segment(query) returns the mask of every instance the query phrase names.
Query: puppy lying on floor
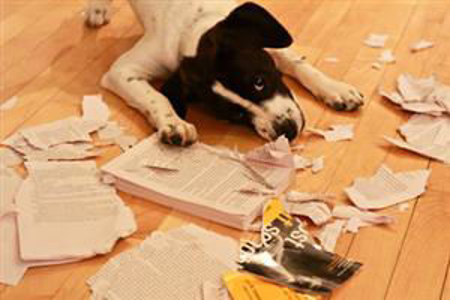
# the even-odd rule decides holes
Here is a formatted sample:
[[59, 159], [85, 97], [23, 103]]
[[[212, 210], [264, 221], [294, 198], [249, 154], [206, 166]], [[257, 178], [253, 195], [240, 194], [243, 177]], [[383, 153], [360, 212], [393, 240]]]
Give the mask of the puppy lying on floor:
[[[336, 110], [345, 111], [355, 110], [363, 104], [363, 95], [352, 86], [335, 80], [320, 72], [289, 48], [293, 41], [286, 29], [262, 7], [252, 3], [238, 5], [232, 0], [128, 0], [145, 30], [143, 37], [127, 52], [122, 55], [102, 78], [101, 85], [120, 96], [131, 106], [140, 111], [157, 130], [162, 141], [174, 145], [190, 145], [198, 139], [195, 127], [184, 120], [187, 110], [186, 104], [192, 101], [202, 101], [221, 118], [251, 126], [263, 138], [273, 140], [282, 135], [293, 141], [306, 126], [302, 110], [287, 86], [282, 82], [282, 73], [295, 78], [315, 96]], [[111, 0], [89, 0], [86, 16], [86, 24], [91, 27], [98, 27], [108, 23]], [[157, 91], [148, 83], [156, 79], [166, 80], [161, 91]]]

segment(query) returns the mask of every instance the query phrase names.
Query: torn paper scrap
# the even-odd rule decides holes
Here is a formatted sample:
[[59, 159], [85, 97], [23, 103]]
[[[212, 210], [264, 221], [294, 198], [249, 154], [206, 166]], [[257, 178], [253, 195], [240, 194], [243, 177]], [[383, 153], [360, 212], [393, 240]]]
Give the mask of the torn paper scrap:
[[422, 39], [415, 43], [411, 45], [411, 48], [410, 48], [413, 53], [415, 52], [419, 52], [419, 51], [431, 48], [434, 46], [434, 43], [430, 41]]
[[375, 48], [382, 48], [384, 47], [389, 36], [384, 34], [370, 34], [366, 39], [364, 42], [364, 44], [370, 47]]
[[9, 110], [15, 107], [18, 101], [18, 97], [16, 96], [15, 96], [11, 98], [6, 100], [2, 103], [0, 105], [0, 111], [4, 111]]
[[6, 147], [2, 147], [1, 149], [0, 147], [0, 165], [3, 165], [7, 167], [13, 167], [22, 164], [23, 160], [22, 156], [15, 151], [11, 149]]
[[286, 206], [288, 212], [292, 215], [308, 217], [314, 224], [319, 226], [324, 224], [331, 219], [331, 212], [326, 203], [319, 202], [315, 202], [293, 203], [288, 202]]
[[[237, 269], [237, 264], [239, 248], [237, 243], [233, 240], [195, 226], [191, 225], [163, 233], [157, 232], [148, 237], [138, 246], [113, 258], [94, 275], [87, 282], [95, 299], [110, 299], [133, 300], [149, 299], [168, 300], [182, 300], [203, 299], [204, 282], [221, 282], [221, 275], [225, 272]], [[214, 298], [214, 300], [221, 300], [221, 298]]]
[[279, 167], [292, 168], [294, 165], [292, 154], [290, 149], [289, 142], [284, 136], [280, 136], [276, 141], [267, 143], [262, 146], [250, 151], [244, 155], [244, 159], [249, 162]]
[[93, 158], [100, 155], [100, 151], [93, 150], [93, 145], [88, 143], [76, 143], [72, 144], [60, 144], [50, 148], [46, 150], [38, 150], [30, 152], [25, 155], [25, 159], [28, 161], [55, 161], [59, 160], [63, 161], [78, 160], [82, 159]]
[[203, 283], [202, 288], [203, 297], [202, 300], [231, 300], [230, 296], [226, 288], [223, 284], [217, 282], [207, 281]]
[[137, 144], [138, 140], [135, 136], [129, 135], [125, 135], [125, 134], [120, 136], [115, 139], [116, 142], [119, 146], [123, 152], [125, 152], [127, 151]]
[[324, 59], [324, 62], [333, 63], [338, 63], [339, 61], [340, 60], [335, 57], [328, 57]]
[[82, 105], [82, 109], [83, 113], [82, 118], [85, 120], [97, 120], [105, 123], [109, 120], [110, 112], [108, 106], [104, 103], [101, 95], [88, 95], [83, 97]]
[[286, 195], [286, 199], [284, 199], [288, 202], [292, 202], [296, 203], [301, 202], [308, 202], [315, 201], [324, 202], [328, 202], [334, 199], [335, 197], [334, 195], [328, 194], [314, 193], [310, 193], [294, 191], [289, 191]]
[[426, 145], [421, 146], [417, 145], [412, 145], [404, 141], [384, 136], [384, 139], [398, 147], [421, 155], [428, 158], [432, 158], [436, 160], [441, 161], [445, 163], [450, 164], [450, 150], [448, 146], [434, 145]]
[[343, 220], [336, 220], [326, 225], [325, 225], [323, 229], [317, 234], [317, 237], [320, 241], [322, 246], [326, 251], [330, 252], [334, 252], [337, 242], [346, 222]]
[[358, 232], [360, 228], [370, 226], [370, 224], [357, 217], [351, 217], [346, 223], [344, 227], [344, 232], [356, 233]]
[[311, 167], [313, 163], [311, 160], [311, 159], [298, 155], [294, 155], [293, 157], [294, 161], [294, 165], [296, 170], [302, 170]]
[[26, 154], [40, 149], [34, 147], [19, 133], [14, 133], [14, 134], [10, 136], [1, 143], [1, 144], [9, 147], [21, 154]]
[[393, 50], [385, 50], [383, 51], [382, 51], [378, 59], [378, 60], [380, 63], [384, 63], [388, 64], [391, 63], [395, 63], [396, 60], [394, 55], [392, 51]]
[[101, 182], [95, 162], [87, 161], [83, 162], [25, 162], [29, 175], [22, 185], [16, 197], [18, 212], [18, 223], [21, 255], [23, 260], [46, 260], [79, 259], [110, 252], [117, 240], [128, 236], [136, 230], [136, 225], [133, 214], [117, 195], [114, 188]]
[[311, 171], [315, 174], [321, 171], [324, 167], [325, 162], [324, 161], [324, 156], [322, 156], [317, 158], [312, 161]]
[[99, 129], [97, 133], [100, 140], [103, 141], [114, 140], [123, 134], [123, 131], [121, 127], [115, 122], [108, 122], [104, 128]]
[[333, 142], [341, 141], [345, 140], [349, 140], [353, 139], [354, 133], [354, 126], [353, 124], [350, 124], [346, 125], [331, 125], [329, 130], [326, 131], [312, 128], [308, 129], [309, 132], [320, 135], [324, 137], [326, 141]]
[[346, 193], [352, 202], [358, 207], [364, 209], [379, 209], [394, 205], [414, 198], [425, 192], [427, 181], [430, 174], [430, 170], [421, 170], [409, 172], [393, 173], [387, 166], [383, 165], [376, 173], [373, 177], [355, 180], [352, 186], [345, 189]]
[[430, 145], [446, 146], [450, 148], [450, 118], [446, 116], [442, 117], [436, 117], [425, 115], [415, 114], [407, 122], [398, 129], [401, 134], [409, 144], [419, 146], [432, 146]]
[[395, 218], [391, 216], [382, 215], [372, 212], [367, 211], [363, 211], [353, 206], [347, 205], [336, 205], [332, 211], [332, 216], [339, 219], [345, 219], [358, 218], [363, 221], [372, 224], [381, 225], [391, 224], [395, 222]]
[[450, 114], [450, 86], [442, 84], [433, 76], [426, 78], [415, 78], [409, 74], [401, 74], [397, 81], [397, 88], [398, 92], [386, 92], [380, 90], [380, 94], [396, 104], [400, 105], [405, 110], [419, 113], [428, 114], [435, 116], [439, 116], [443, 114]]
[[21, 130], [20, 133], [31, 145], [40, 149], [47, 149], [52, 146], [65, 143], [76, 142], [91, 142], [92, 140], [89, 134], [93, 128], [86, 128], [83, 126], [84, 120], [79, 118], [71, 117], [70, 118], [61, 120], [25, 129]]

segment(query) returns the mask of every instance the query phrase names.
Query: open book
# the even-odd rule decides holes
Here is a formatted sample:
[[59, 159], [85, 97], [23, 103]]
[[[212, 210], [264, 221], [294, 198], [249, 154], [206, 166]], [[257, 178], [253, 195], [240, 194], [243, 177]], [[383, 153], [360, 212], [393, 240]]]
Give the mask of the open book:
[[[296, 170], [288, 164], [270, 164], [263, 161], [235, 159], [244, 155], [234, 152], [235, 157], [228, 155], [231, 151], [219, 149], [199, 143], [187, 148], [182, 148], [165, 145], [159, 142], [157, 136], [153, 135], [106, 165], [101, 170], [115, 177], [116, 188], [129, 193], [185, 212], [239, 229], [249, 229], [255, 218], [261, 214], [264, 203], [271, 196], [260, 194], [248, 194], [239, 192], [245, 189], [263, 190], [269, 188], [277, 193], [281, 193], [290, 185]], [[286, 155], [290, 155], [290, 150], [288, 145]]]

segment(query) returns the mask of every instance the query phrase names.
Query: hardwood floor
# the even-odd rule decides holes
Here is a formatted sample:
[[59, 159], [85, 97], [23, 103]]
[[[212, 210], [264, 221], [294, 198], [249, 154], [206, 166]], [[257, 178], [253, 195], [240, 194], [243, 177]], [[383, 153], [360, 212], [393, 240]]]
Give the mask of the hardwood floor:
[[[257, 0], [287, 26], [295, 38], [297, 49], [320, 69], [359, 88], [368, 97], [364, 107], [359, 113], [337, 113], [324, 107], [294, 82], [287, 80], [300, 99], [310, 126], [324, 127], [338, 123], [355, 123], [356, 136], [352, 142], [328, 143], [317, 137], [305, 135], [299, 141], [306, 144], [305, 156], [325, 155], [325, 170], [314, 176], [308, 171], [298, 173], [296, 184], [298, 190], [310, 192], [329, 192], [337, 194], [339, 203], [347, 201], [342, 191], [357, 177], [370, 176], [384, 163], [396, 171], [426, 168], [433, 170], [428, 191], [422, 196], [410, 202], [410, 208], [403, 213], [395, 206], [384, 211], [398, 218], [398, 222], [389, 228], [375, 227], [364, 229], [357, 234], [344, 234], [340, 240], [336, 252], [364, 263], [363, 271], [332, 295], [330, 299], [361, 300], [450, 300], [450, 166], [423, 158], [386, 145], [382, 139], [382, 135], [395, 136], [397, 128], [410, 116], [378, 96], [378, 87], [393, 88], [397, 76], [404, 71], [423, 77], [434, 73], [445, 83], [450, 84], [450, 2], [446, 0]], [[1, 113], [0, 141], [21, 128], [79, 114], [82, 95], [101, 92], [112, 111], [113, 117], [141, 138], [153, 131], [139, 114], [126, 106], [119, 98], [99, 88], [99, 78], [119, 55], [132, 46], [142, 32], [125, 0], [115, 0], [113, 6], [114, 13], [111, 24], [99, 30], [84, 29], [82, 14], [84, 0], [0, 0], [1, 100], [17, 95], [20, 100], [15, 108]], [[239, 239], [248, 235], [121, 193], [122, 197], [135, 211], [139, 229], [132, 237], [120, 242], [111, 254], [72, 264], [30, 269], [17, 287], [0, 286], [0, 300], [58, 299], [89, 299], [89, 291], [84, 281], [114, 255], [137, 244], [153, 230], [167, 229], [191, 222]], [[188, 119], [197, 126], [202, 142], [238, 147], [244, 151], [264, 142], [249, 130], [216, 120], [198, 110], [192, 110]], [[370, 67], [381, 51], [365, 47], [361, 42], [371, 33], [385, 33], [390, 35], [387, 45], [396, 54], [397, 62], [376, 71]], [[423, 38], [436, 42], [435, 48], [414, 54], [409, 51], [410, 44]], [[111, 149], [97, 161], [103, 164], [119, 154], [119, 149]], [[336, 64], [323, 61], [330, 56], [339, 58]]]

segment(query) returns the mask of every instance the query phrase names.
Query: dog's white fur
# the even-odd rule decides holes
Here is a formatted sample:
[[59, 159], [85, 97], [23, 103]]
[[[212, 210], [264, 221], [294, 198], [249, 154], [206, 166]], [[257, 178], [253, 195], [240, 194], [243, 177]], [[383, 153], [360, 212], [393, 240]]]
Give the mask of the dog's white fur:
[[[177, 69], [183, 56], [195, 56], [198, 42], [202, 35], [220, 21], [224, 19], [238, 5], [232, 0], [211, 1], [205, 0], [129, 0], [129, 1], [145, 30], [144, 36], [136, 43], [133, 48], [120, 57], [103, 77], [101, 82], [102, 86], [121, 96], [131, 106], [137, 109], [147, 117], [149, 121], [158, 131], [161, 136], [171, 136], [176, 134], [182, 137], [182, 144], [194, 142], [197, 138], [197, 133], [194, 126], [178, 117], [167, 98], [152, 87], [147, 80], [160, 79], [166, 78]], [[269, 50], [281, 72], [296, 79], [317, 97], [332, 106], [343, 102], [349, 107], [362, 105], [362, 96], [354, 87], [330, 78], [306, 62], [291, 49]], [[297, 114], [296, 121], [301, 129], [304, 121], [298, 106], [285, 104], [288, 103], [279, 97], [276, 104], [272, 103], [262, 108], [257, 108], [259, 112], [254, 122], [255, 127], [260, 135], [266, 138], [270, 138], [271, 124], [270, 120], [279, 113], [281, 107], [285, 110], [282, 114], [292, 110]], [[100, 26], [109, 22], [109, 7], [112, 0], [89, 0], [86, 15], [88, 25]], [[276, 113], [271, 112], [276, 109]]]

